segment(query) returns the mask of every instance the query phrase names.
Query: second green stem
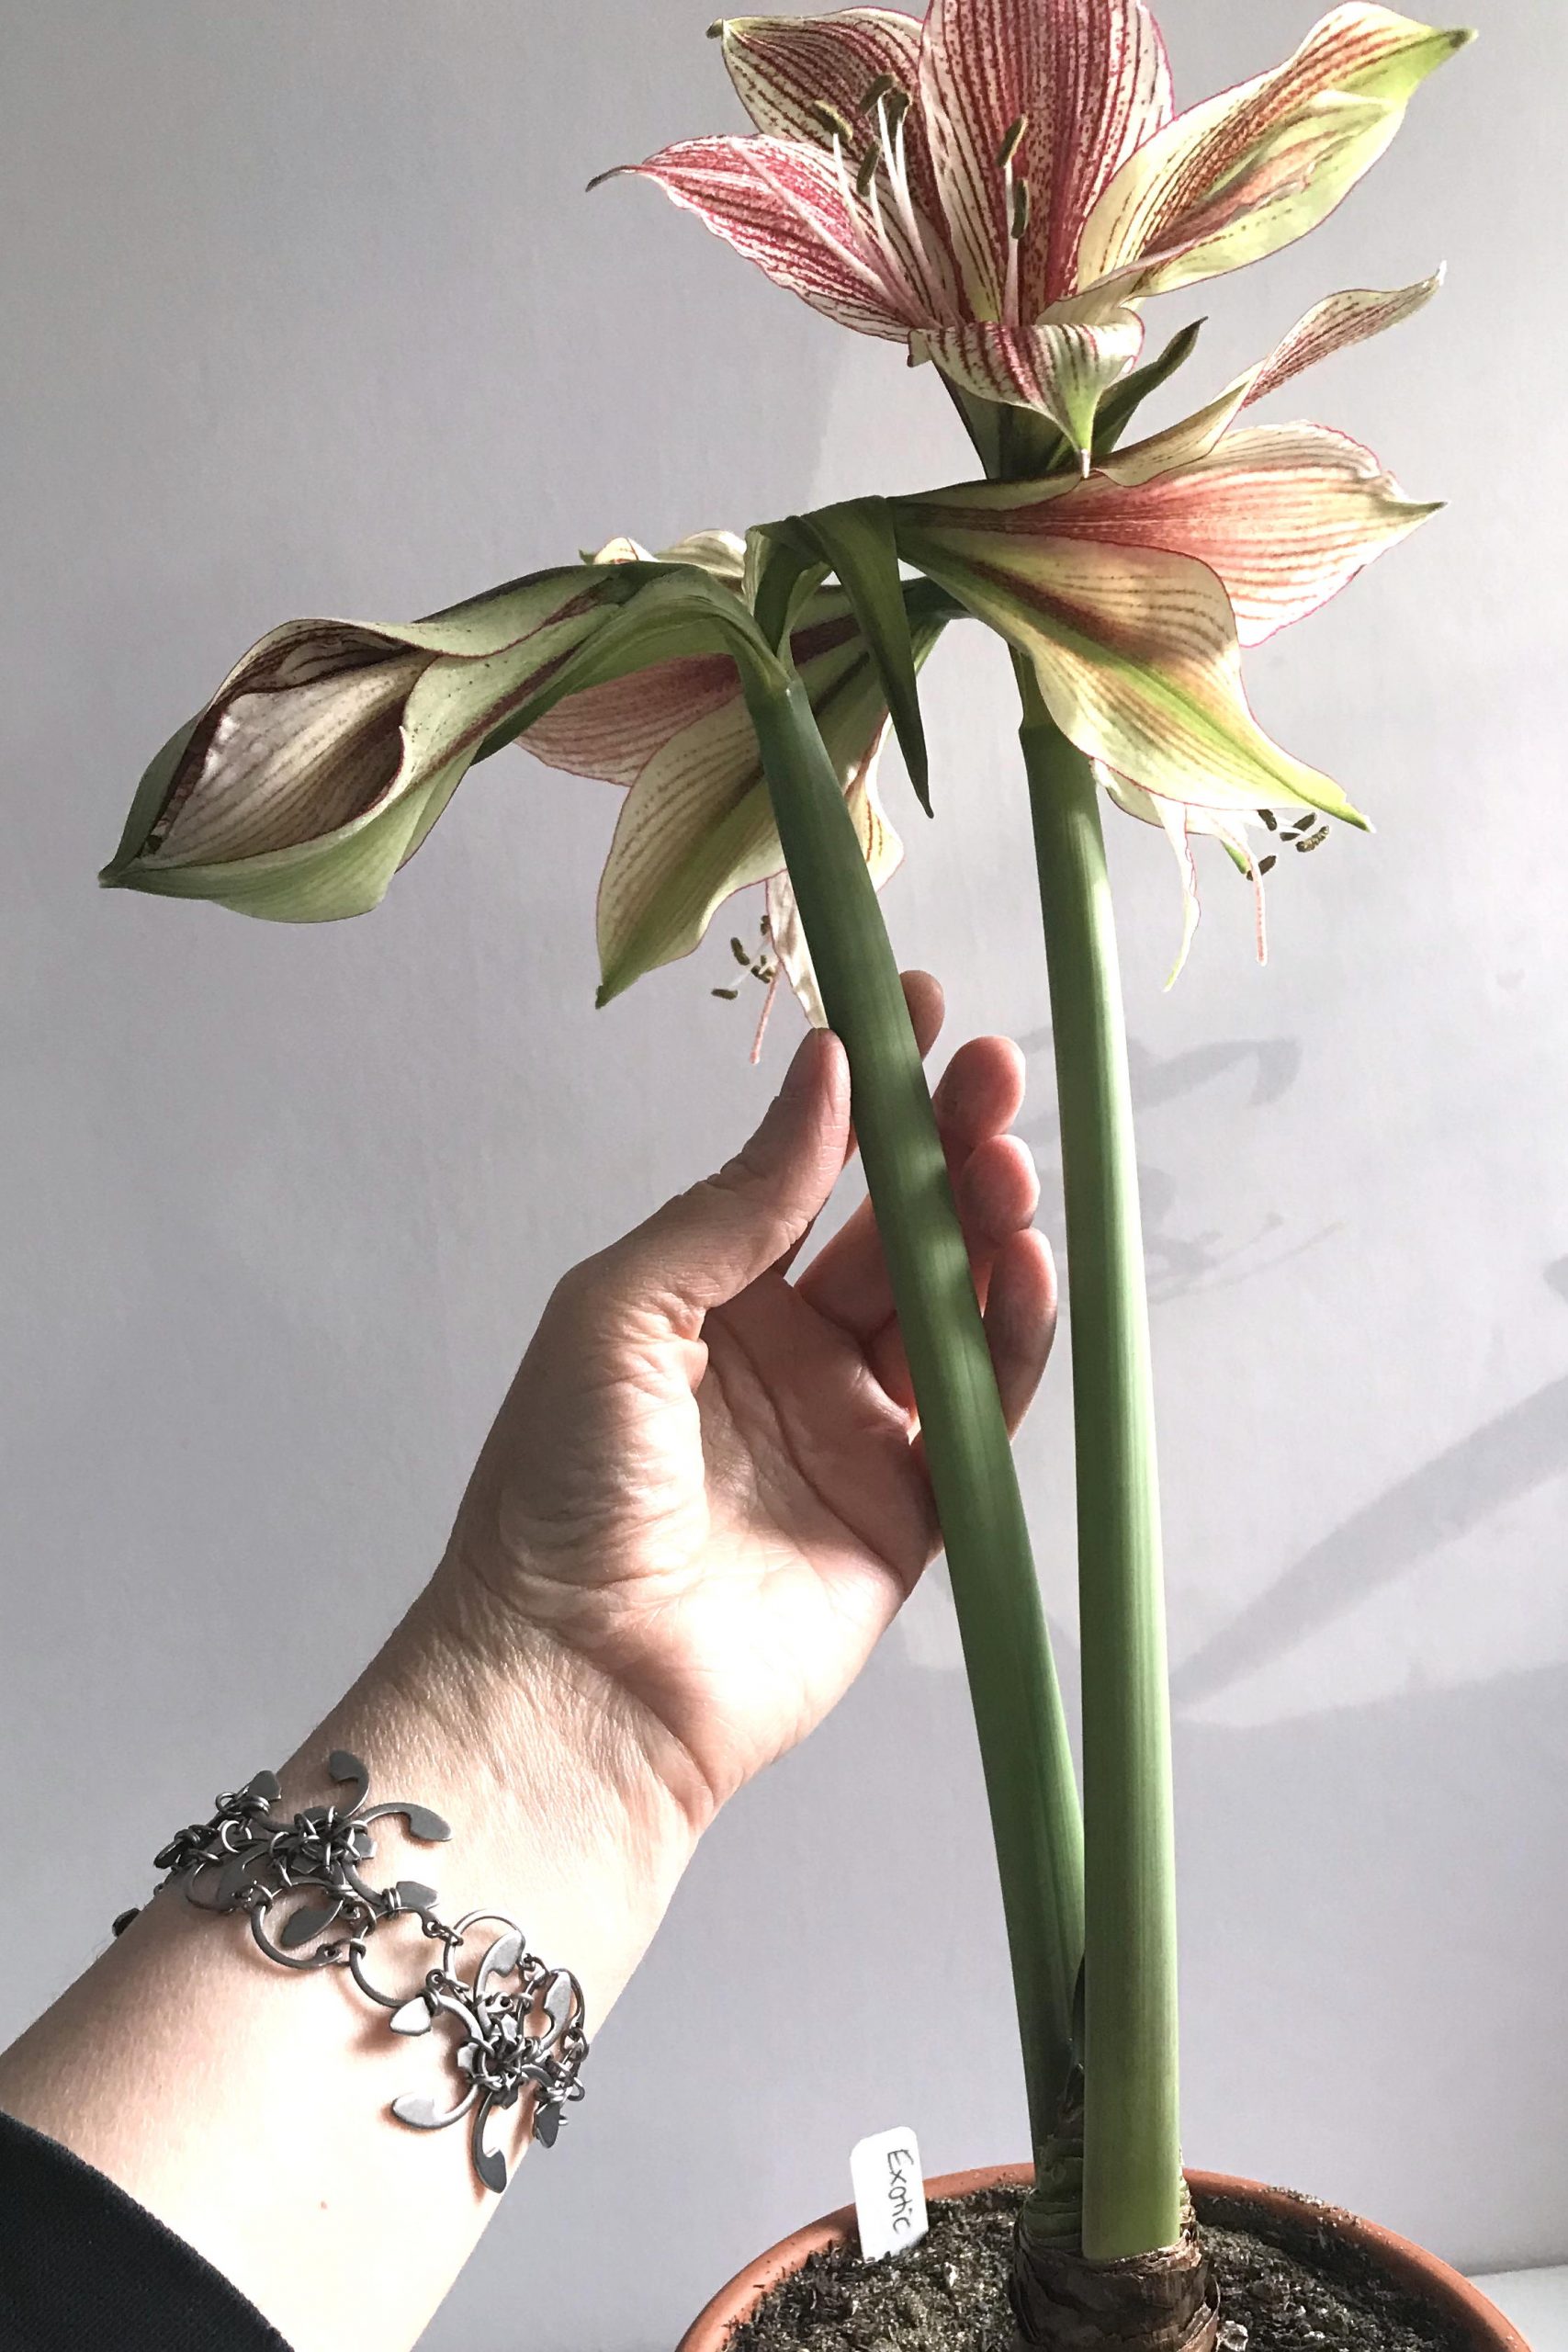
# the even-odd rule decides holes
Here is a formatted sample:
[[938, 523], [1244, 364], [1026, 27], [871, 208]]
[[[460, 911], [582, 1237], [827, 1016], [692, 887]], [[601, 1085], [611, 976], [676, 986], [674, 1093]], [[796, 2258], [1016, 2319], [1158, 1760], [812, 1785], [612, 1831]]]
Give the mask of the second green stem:
[[1148, 1321], [1128, 1062], [1111, 894], [1094, 768], [1052, 722], [1026, 664], [1019, 662], [1025, 717], [1021, 735], [1029, 781], [1047, 956], [1065, 1183], [1074, 1405], [1082, 1659], [1085, 1895], [1083, 2254], [1097, 2262], [1147, 2253], [1179, 2239], [1180, 2210], [1174, 1841], [1164, 1594]]

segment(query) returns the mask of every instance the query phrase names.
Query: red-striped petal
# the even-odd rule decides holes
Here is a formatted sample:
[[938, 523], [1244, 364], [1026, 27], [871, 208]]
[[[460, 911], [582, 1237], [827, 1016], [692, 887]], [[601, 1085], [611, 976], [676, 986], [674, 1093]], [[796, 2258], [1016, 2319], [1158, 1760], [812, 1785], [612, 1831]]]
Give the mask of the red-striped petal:
[[1104, 471], [1116, 481], [1132, 487], [1208, 457], [1243, 410], [1320, 361], [1404, 322], [1427, 305], [1441, 285], [1441, 269], [1425, 280], [1395, 290], [1348, 289], [1327, 298], [1304, 315], [1264, 360], [1245, 372], [1205, 406], [1177, 424], [1120, 451], [1105, 461]]
[[[1085, 289], [1103, 282], [1137, 296], [1197, 281], [1277, 251], [1320, 222], [1385, 149], [1399, 127], [1405, 103], [1420, 82], [1472, 36], [1437, 30], [1363, 0], [1350, 0], [1321, 21], [1285, 64], [1188, 110], [1132, 155], [1103, 191], [1085, 224], [1077, 257], [1077, 284]], [[1130, 286], [1125, 273], [1136, 264], [1142, 266]]]
[[927, 332], [912, 338], [911, 348], [916, 358], [931, 357], [955, 382], [984, 400], [1040, 411], [1054, 422], [1076, 449], [1086, 453], [1092, 445], [1095, 417], [1103, 394], [1134, 364], [1144, 342], [1144, 323], [1136, 313], [1124, 310], [1101, 324], [1051, 323], [1018, 328], [996, 324], [969, 324]]
[[1370, 451], [1350, 438], [1320, 426], [1302, 424], [1233, 431], [1204, 459], [1130, 486], [1103, 472], [1055, 496], [1021, 499], [1009, 513], [990, 487], [979, 492], [985, 508], [944, 512], [943, 524], [961, 530], [985, 527], [1002, 545], [1018, 538], [1053, 546], [1074, 542], [1193, 558], [1219, 577], [1230, 599], [1242, 645], [1256, 644], [1320, 607], [1379, 555], [1437, 510], [1408, 501]]
[[862, 220], [846, 197], [830, 157], [797, 142], [760, 137], [712, 137], [677, 143], [622, 173], [649, 177], [766, 275], [840, 324], [883, 338], [902, 340], [912, 329], [929, 322], [931, 306], [900, 269], [895, 254], [867, 243]]
[[1168, 120], [1171, 107], [1168, 65], [1158, 28], [1142, 0], [931, 0], [921, 59], [921, 95], [930, 142], [953, 245], [976, 315], [983, 319], [1002, 316], [1010, 232], [1004, 176], [998, 159], [1003, 141], [1021, 117], [1027, 123], [1011, 168], [1030, 184], [1032, 222], [1021, 243], [1019, 315], [1037, 319], [1053, 301], [1073, 290], [1079, 234], [1098, 198], [1127, 157]]
[[[854, 8], [810, 17], [751, 16], [724, 20], [720, 28], [724, 58], [736, 90], [760, 133], [830, 149], [832, 138], [818, 109], [825, 105], [860, 133], [852, 156], [856, 164], [876, 134], [875, 118], [860, 110], [868, 90], [884, 76], [913, 97], [918, 89], [921, 20], [903, 13], [877, 8]], [[912, 192], [931, 219], [940, 218], [921, 112], [917, 103], [906, 119], [905, 139]]]

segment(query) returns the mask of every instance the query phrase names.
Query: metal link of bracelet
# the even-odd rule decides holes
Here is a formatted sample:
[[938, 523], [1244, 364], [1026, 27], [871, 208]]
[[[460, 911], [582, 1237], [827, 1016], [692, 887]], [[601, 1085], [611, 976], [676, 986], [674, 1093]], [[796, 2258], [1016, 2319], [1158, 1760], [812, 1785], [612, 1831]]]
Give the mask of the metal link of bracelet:
[[[472, 2115], [471, 2158], [479, 2181], [497, 2193], [507, 2185], [506, 2158], [485, 2142], [490, 2118], [534, 2092], [533, 2135], [553, 2145], [566, 2107], [583, 2097], [580, 2073], [588, 2051], [583, 1998], [576, 1978], [529, 1953], [522, 1928], [505, 1914], [471, 1911], [449, 1927], [435, 1915], [435, 1889], [409, 1878], [378, 1889], [363, 1874], [375, 1854], [372, 1824], [395, 1814], [418, 1842], [441, 1843], [451, 1836], [447, 1822], [426, 1806], [401, 1801], [368, 1805], [369, 1775], [359, 1758], [339, 1749], [326, 1762], [333, 1782], [355, 1791], [351, 1802], [306, 1808], [289, 1818], [273, 1814], [282, 1793], [276, 1775], [260, 1772], [242, 1791], [219, 1796], [212, 1820], [183, 1829], [152, 1858], [165, 1875], [158, 1890], [178, 1885], [193, 1906], [220, 1914], [246, 1913], [255, 1943], [270, 1960], [298, 1971], [345, 1966], [365, 1996], [388, 2012], [389, 2030], [407, 2037], [424, 2034], [441, 2018], [454, 2022], [462, 2037], [453, 2063], [465, 2082], [454, 2105], [440, 2110], [429, 2098], [405, 2097], [391, 2102], [392, 2115], [416, 2130], [441, 2130]], [[423, 1935], [441, 1946], [441, 1954], [414, 1993], [383, 1991], [365, 1965], [372, 1939], [388, 1922], [405, 1915], [417, 1917]], [[114, 1920], [116, 1937], [139, 1915], [134, 1907]], [[474, 1938], [468, 1973], [457, 1958]]]

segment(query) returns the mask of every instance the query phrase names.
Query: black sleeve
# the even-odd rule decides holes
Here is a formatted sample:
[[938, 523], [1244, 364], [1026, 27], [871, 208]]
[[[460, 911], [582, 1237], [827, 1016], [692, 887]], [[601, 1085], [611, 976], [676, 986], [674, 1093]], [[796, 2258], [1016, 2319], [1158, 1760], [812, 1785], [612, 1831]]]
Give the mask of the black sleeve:
[[216, 2268], [112, 2182], [53, 2141], [0, 2113], [0, 2352], [289, 2352], [284, 2339]]

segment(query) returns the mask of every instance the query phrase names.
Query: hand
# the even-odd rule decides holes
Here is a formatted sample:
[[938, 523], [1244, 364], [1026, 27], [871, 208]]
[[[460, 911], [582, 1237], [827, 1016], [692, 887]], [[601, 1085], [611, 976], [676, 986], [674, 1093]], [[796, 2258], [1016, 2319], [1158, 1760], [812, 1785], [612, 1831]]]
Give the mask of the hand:
[[[836, 1037], [809, 1035], [756, 1136], [725, 1168], [564, 1278], [549, 1303], [466, 1494], [442, 1577], [488, 1600], [486, 1640], [520, 1631], [531, 1662], [542, 1655], [587, 1676], [596, 1719], [631, 1736], [697, 1829], [737, 1787], [811, 1730], [846, 1690], [940, 1544], [888, 1282], [868, 1203], [793, 1280], [790, 1267], [852, 1149], [847, 1061]], [[1053, 1335], [1055, 1285], [1047, 1244], [1032, 1227], [1039, 1189], [1029, 1150], [1010, 1130], [1022, 1099], [1023, 1058], [1010, 1041], [990, 1036], [960, 1048], [934, 1096], [1010, 1427], [1016, 1427], [1039, 1381]], [[916, 973], [905, 984], [922, 1053], [933, 1043], [943, 1015], [940, 987]]]

